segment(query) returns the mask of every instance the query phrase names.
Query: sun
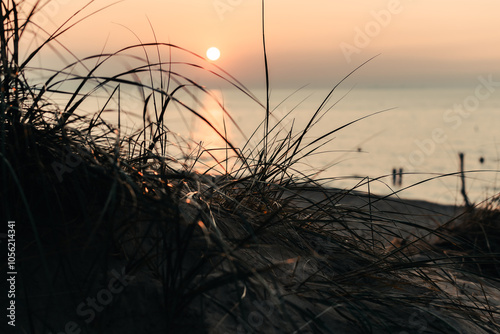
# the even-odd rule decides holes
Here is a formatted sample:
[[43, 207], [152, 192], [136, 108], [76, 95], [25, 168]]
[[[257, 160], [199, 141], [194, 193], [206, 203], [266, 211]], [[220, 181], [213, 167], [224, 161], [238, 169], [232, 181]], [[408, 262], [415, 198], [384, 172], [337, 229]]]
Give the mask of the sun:
[[212, 61], [214, 61], [218, 60], [220, 56], [220, 52], [218, 48], [214, 47], [212, 47], [208, 49], [206, 53], [208, 59]]

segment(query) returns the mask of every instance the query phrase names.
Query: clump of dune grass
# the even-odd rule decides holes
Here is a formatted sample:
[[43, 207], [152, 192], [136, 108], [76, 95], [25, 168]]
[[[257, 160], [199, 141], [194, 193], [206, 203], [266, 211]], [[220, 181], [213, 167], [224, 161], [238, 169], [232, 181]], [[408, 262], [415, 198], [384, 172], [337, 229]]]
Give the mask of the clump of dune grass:
[[[140, 43], [118, 51], [77, 59], [55, 71], [47, 70], [43, 84], [33, 84], [28, 77], [31, 62], [42, 48], [55, 43], [58, 35], [75, 26], [79, 16], [72, 17], [31, 52], [21, 58], [20, 40], [30, 32], [33, 17], [42, 4], [14, 0], [2, 2], [1, 55], [1, 205], [2, 219], [17, 221], [18, 329], [26, 333], [59, 333], [75, 327], [83, 333], [403, 333], [490, 333], [498, 331], [498, 273], [496, 239], [497, 202], [491, 202], [491, 208], [474, 210], [460, 226], [448, 228], [462, 216], [440, 216], [444, 223], [436, 227], [426, 225], [413, 214], [413, 204], [396, 199], [392, 201], [351, 189], [341, 190], [327, 189], [294, 168], [305, 157], [318, 151], [329, 138], [348, 124], [310, 139], [316, 123], [328, 109], [327, 105], [338, 84], [325, 98], [303, 129], [283, 128], [283, 119], [272, 125], [269, 93], [264, 104], [239, 82], [221, 69], [208, 70], [202, 58], [177, 46], [158, 42]], [[202, 114], [197, 94], [211, 95], [207, 88], [183, 75], [178, 67], [192, 67], [227, 81], [264, 108], [263, 126], [252, 135], [261, 139], [253, 146], [237, 147]], [[225, 160], [175, 134], [163, 118], [174, 107], [203, 121], [220, 136], [228, 153]], [[120, 125], [125, 107], [118, 102], [125, 87], [137, 89], [143, 97], [139, 130]], [[131, 68], [112, 75], [100, 71], [118, 57], [130, 59]], [[172, 48], [198, 60], [179, 64], [159, 56]], [[80, 113], [87, 100], [104, 95], [106, 104], [88, 115]], [[203, 155], [210, 155], [214, 162], [203, 171], [196, 169]], [[126, 278], [121, 290], [108, 285], [118, 274]], [[104, 119], [111, 105], [116, 105], [116, 124]], [[463, 251], [460, 255], [435, 249], [460, 245]], [[52, 101], [58, 96], [67, 97], [62, 105]], [[230, 111], [225, 111], [226, 118], [231, 121]], [[394, 238], [408, 241], [395, 243]]]
[[472, 210], [468, 210], [460, 217], [451, 224], [445, 227], [444, 231], [446, 238], [442, 239], [435, 243], [436, 247], [450, 254], [463, 258], [462, 266], [466, 269], [496, 279], [500, 278], [500, 260], [498, 256], [500, 253], [500, 212], [498, 206], [498, 195], [483, 202]]

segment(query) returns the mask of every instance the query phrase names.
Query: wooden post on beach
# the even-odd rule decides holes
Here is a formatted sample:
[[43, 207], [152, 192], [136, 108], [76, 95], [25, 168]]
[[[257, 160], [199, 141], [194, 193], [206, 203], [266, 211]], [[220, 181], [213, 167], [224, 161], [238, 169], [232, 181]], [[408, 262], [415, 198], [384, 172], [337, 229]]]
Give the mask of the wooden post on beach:
[[461, 193], [464, 198], [465, 204], [467, 208], [470, 208], [471, 206], [470, 202], [467, 195], [465, 185], [464, 165], [464, 153], [459, 153], [460, 163], [461, 182], [462, 184]]

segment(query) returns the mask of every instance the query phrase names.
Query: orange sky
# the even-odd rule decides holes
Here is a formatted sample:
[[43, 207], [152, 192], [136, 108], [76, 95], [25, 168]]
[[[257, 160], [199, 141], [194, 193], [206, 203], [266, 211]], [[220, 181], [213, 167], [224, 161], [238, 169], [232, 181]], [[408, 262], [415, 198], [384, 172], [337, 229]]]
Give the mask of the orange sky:
[[[294, 0], [268, 0], [266, 6], [268, 54], [273, 87], [298, 87], [305, 84], [330, 85], [361, 63], [374, 55], [382, 54], [357, 73], [353, 81], [361, 84], [403, 86], [441, 84], [446, 85], [475, 83], [477, 76], [487, 74], [500, 75], [500, 35], [498, 31], [498, 15], [500, 11], [500, 2], [496, 0], [418, 0], [361, 0], [343, 1], [321, 0], [298, 1]], [[261, 36], [261, 2], [255, 0], [127, 0], [115, 5], [86, 20], [61, 38], [61, 42], [82, 56], [100, 52], [106, 44], [105, 50], [110, 51], [136, 42], [136, 38], [126, 27], [136, 33], [143, 42], [154, 41], [148, 20], [149, 18], [159, 41], [173, 43], [203, 55], [208, 47], [217, 46], [223, 54], [217, 64], [227, 70], [247, 85], [262, 84], [264, 75]], [[52, 0], [50, 5], [41, 10], [35, 21], [49, 31], [87, 2], [78, 0]], [[105, 0], [97, 0], [84, 13], [89, 13], [113, 2]]]

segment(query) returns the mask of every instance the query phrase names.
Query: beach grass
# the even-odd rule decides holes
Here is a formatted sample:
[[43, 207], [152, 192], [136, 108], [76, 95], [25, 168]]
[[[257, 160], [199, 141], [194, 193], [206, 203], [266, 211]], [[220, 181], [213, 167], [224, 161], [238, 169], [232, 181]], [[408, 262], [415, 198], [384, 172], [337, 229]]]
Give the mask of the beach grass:
[[[57, 71], [30, 66], [41, 50], [56, 44], [58, 35], [77, 29], [82, 13], [77, 13], [30, 52], [21, 49], [21, 41], [32, 33], [44, 34], [32, 21], [43, 2], [8, 1], [1, 3], [1, 106], [0, 110], [1, 212], [3, 222], [16, 220], [17, 311], [16, 328], [11, 332], [28, 333], [492, 333], [499, 332], [500, 229], [498, 196], [470, 207], [449, 207], [362, 192], [365, 180], [355, 189], [330, 189], [294, 167], [306, 157], [320, 150], [322, 145], [349, 123], [325, 133], [316, 133], [314, 126], [327, 110], [326, 104], [343, 80], [333, 87], [303, 129], [284, 128], [284, 119], [272, 123], [269, 74], [266, 78], [267, 95], [264, 104], [237, 79], [193, 53], [178, 46], [157, 41], [137, 44], [114, 52], [74, 59]], [[244, 147], [238, 147], [202, 113], [199, 95], [213, 97], [206, 87], [180, 72], [180, 67], [196, 69], [232, 85], [263, 108], [263, 121]], [[176, 108], [203, 121], [225, 144], [218, 150], [197, 145], [179, 135], [165, 121], [165, 113]], [[126, 114], [120, 95], [127, 89], [136, 89], [142, 97], [140, 124], [135, 130], [121, 124]], [[109, 75], [103, 69], [118, 58], [129, 59], [131, 65], [126, 70]], [[172, 49], [198, 61], [181, 63], [160, 57]], [[107, 102], [90, 114], [80, 112], [88, 102], [97, 96]], [[32, 72], [45, 72], [43, 84], [33, 83]], [[221, 105], [226, 121], [233, 122], [230, 112]], [[112, 112], [117, 122], [110, 122], [105, 116]], [[346, 78], [358, 69], [349, 69]], [[54, 101], [63, 96], [64, 103]]]

